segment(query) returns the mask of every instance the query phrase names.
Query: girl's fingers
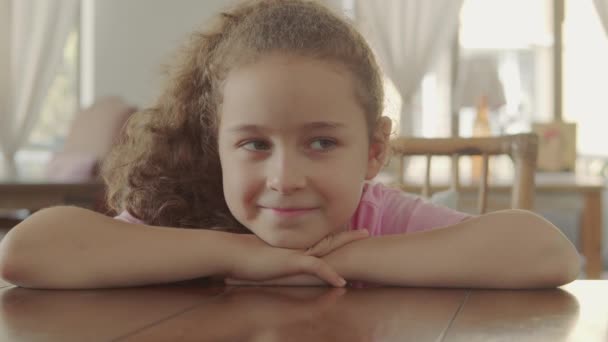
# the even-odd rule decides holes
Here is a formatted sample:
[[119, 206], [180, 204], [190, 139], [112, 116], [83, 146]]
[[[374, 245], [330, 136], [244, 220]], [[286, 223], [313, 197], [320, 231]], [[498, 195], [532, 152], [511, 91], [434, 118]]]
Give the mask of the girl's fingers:
[[301, 254], [301, 252], [291, 252], [287, 258], [282, 259], [276, 259], [265, 267], [270, 269], [265, 271], [267, 277], [253, 276], [257, 273], [252, 271], [248, 276], [247, 272], [236, 273], [225, 279], [225, 283], [229, 285], [280, 285], [282, 280], [289, 282], [294, 281], [294, 284], [298, 284], [300, 280], [305, 280], [304, 286], [316, 285], [328, 285], [336, 287], [345, 287], [346, 281], [322, 259], [312, 256], [306, 256]]
[[306, 256], [301, 259], [301, 267], [303, 273], [311, 274], [316, 276], [322, 280], [335, 287], [343, 287], [346, 285], [346, 281], [325, 262], [319, 258], [310, 256]]
[[352, 231], [342, 232], [335, 235], [330, 235], [326, 237], [311, 248], [306, 251], [305, 254], [310, 256], [321, 257], [330, 253], [336, 249], [349, 243], [358, 240], [363, 239], [368, 237], [368, 231], [364, 229], [361, 229]]

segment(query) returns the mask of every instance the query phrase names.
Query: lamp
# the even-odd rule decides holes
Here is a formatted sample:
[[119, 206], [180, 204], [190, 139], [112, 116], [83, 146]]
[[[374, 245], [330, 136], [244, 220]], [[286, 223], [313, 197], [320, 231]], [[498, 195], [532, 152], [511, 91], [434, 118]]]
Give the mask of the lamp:
[[[489, 111], [495, 109], [502, 107], [506, 102], [503, 86], [498, 73], [498, 65], [493, 57], [486, 55], [472, 55], [463, 59], [459, 67], [459, 76], [456, 84], [454, 104], [456, 109], [466, 107], [476, 108], [476, 114], [473, 126], [473, 136], [490, 136], [491, 132], [489, 118]], [[482, 168], [482, 161], [480, 157], [472, 157], [472, 179], [479, 179]]]
[[496, 109], [506, 104], [506, 102], [503, 85], [499, 77], [497, 64], [494, 58], [486, 55], [473, 55], [463, 59], [459, 68], [459, 74], [456, 86], [454, 103], [457, 109], [466, 107], [477, 108], [478, 117], [485, 114], [487, 120], [487, 111], [491, 109]]

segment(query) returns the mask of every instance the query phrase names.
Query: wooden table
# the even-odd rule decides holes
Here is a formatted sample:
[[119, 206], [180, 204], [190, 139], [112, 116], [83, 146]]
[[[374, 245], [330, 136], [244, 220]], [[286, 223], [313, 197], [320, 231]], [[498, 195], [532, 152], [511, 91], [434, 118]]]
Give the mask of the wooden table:
[[6, 286], [0, 289], [0, 341], [240, 341], [512, 341], [608, 341], [608, 281], [583, 280], [569, 284], [559, 289], [511, 291], [452, 289], [390, 288], [344, 289], [265, 287], [212, 287], [189, 283], [153, 287], [109, 290], [58, 291], [34, 290]]
[[600, 279], [603, 268], [602, 254], [602, 232], [603, 228], [602, 217], [602, 194], [606, 186], [605, 182], [602, 178], [596, 177], [584, 177], [576, 176], [572, 174], [560, 175], [541, 174], [536, 177], [536, 184], [537, 193], [553, 194], [556, 195], [567, 193], [574, 193], [578, 194], [582, 197], [583, 205], [583, 209], [579, 224], [580, 230], [580, 237], [582, 253], [586, 257], [585, 271], [589, 279]]
[[28, 209], [35, 210], [55, 205], [64, 204], [76, 205], [84, 207], [92, 207], [98, 199], [103, 199], [105, 189], [104, 184], [100, 181], [69, 183], [47, 182], [43, 180], [32, 180], [28, 181], [8, 182], [0, 180], [0, 209]]

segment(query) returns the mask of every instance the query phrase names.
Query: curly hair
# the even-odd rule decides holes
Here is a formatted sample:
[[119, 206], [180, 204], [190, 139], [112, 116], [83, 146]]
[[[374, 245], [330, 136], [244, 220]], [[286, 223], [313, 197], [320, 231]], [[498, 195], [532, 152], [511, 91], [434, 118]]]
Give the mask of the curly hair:
[[323, 59], [342, 64], [355, 76], [357, 100], [365, 111], [370, 136], [382, 111], [383, 91], [380, 72], [372, 52], [363, 38], [348, 21], [338, 16], [322, 5], [313, 1], [297, 0], [258, 0], [242, 3], [229, 11], [220, 13], [207, 30], [194, 33], [178, 56], [177, 61], [169, 71], [166, 87], [153, 106], [136, 113], [130, 118], [120, 140], [114, 147], [103, 165], [102, 175], [108, 187], [107, 198], [108, 206], [117, 212], [125, 211], [149, 224], [163, 226], [231, 230], [243, 232], [247, 231], [230, 213], [223, 194], [222, 175], [217, 143], [218, 137], [219, 109], [222, 99], [221, 89], [228, 72], [234, 67], [252, 62], [268, 53], [277, 51]]

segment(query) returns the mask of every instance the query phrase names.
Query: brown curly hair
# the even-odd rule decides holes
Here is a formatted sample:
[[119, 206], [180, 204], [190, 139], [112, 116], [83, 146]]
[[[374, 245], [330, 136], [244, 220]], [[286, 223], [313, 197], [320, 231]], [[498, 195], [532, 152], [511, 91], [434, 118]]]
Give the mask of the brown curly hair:
[[148, 224], [162, 226], [217, 229], [246, 231], [230, 212], [223, 195], [222, 176], [217, 143], [218, 109], [222, 99], [221, 91], [223, 82], [230, 68], [254, 61], [267, 53], [279, 51], [337, 62], [347, 67], [354, 74], [357, 84], [357, 99], [365, 111], [370, 137], [382, 112], [383, 90], [380, 72], [372, 52], [363, 38], [348, 22], [319, 3], [302, 0], [258, 0], [243, 3], [229, 11], [220, 14], [206, 31], [194, 33], [180, 54], [176, 64], [169, 71], [168, 84], [154, 105], [133, 115], [126, 126], [123, 137], [113, 149], [103, 165], [102, 175], [108, 187], [107, 201], [110, 208], [118, 212], [125, 210]]

